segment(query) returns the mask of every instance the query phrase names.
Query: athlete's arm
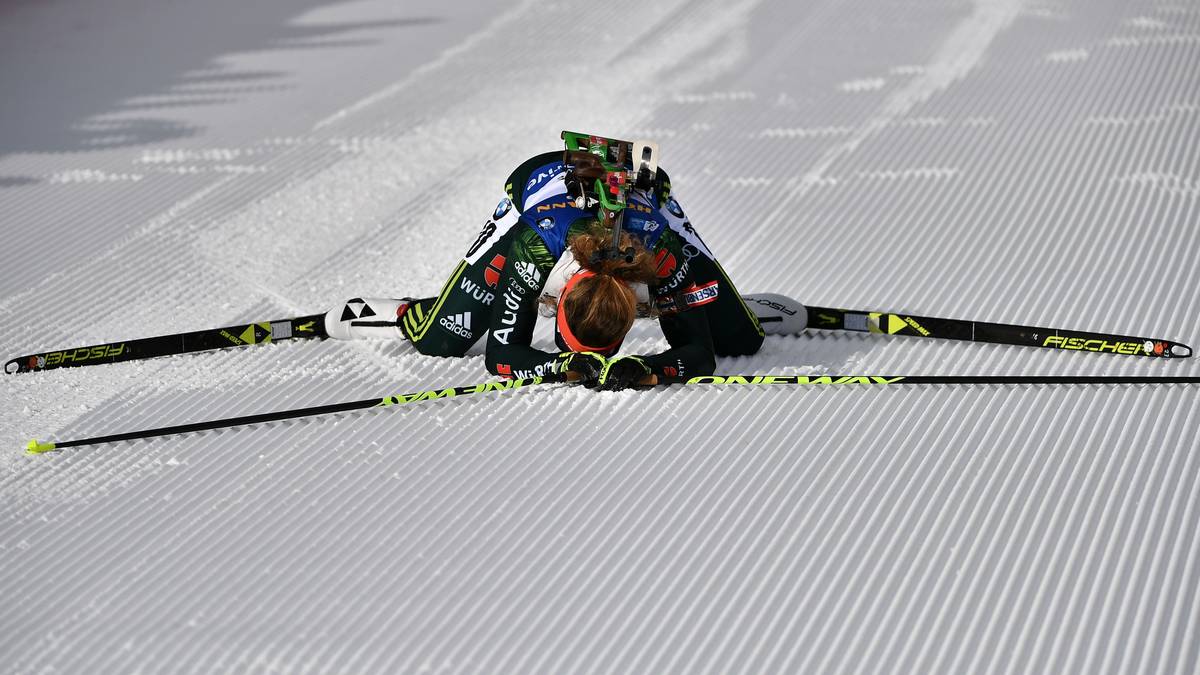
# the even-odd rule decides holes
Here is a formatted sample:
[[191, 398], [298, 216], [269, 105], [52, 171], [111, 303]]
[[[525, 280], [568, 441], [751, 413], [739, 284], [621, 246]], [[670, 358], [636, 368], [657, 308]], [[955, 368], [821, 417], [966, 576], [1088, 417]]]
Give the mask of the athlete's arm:
[[687, 378], [712, 374], [715, 369], [715, 354], [706, 314], [696, 307], [670, 316], [665, 315], [660, 318], [660, 323], [671, 348], [659, 354], [646, 355], [642, 358], [660, 380]]
[[538, 300], [547, 278], [555, 262], [538, 235], [523, 221], [516, 226], [521, 229], [514, 237], [506, 257], [491, 315], [490, 331], [487, 339], [485, 360], [487, 369], [493, 374], [511, 377], [529, 377], [556, 374], [560, 353], [541, 351], [530, 346], [534, 328], [538, 318]]
[[659, 280], [650, 286], [651, 297], [662, 308], [668, 308], [660, 317], [659, 323], [671, 348], [659, 354], [643, 355], [643, 359], [659, 379], [686, 378], [712, 374], [715, 369], [715, 353], [706, 313], [699, 307], [688, 307], [680, 298], [686, 290], [694, 287], [694, 281], [679, 238], [671, 231], [666, 231], [660, 238], [655, 248], [656, 257], [659, 261]]

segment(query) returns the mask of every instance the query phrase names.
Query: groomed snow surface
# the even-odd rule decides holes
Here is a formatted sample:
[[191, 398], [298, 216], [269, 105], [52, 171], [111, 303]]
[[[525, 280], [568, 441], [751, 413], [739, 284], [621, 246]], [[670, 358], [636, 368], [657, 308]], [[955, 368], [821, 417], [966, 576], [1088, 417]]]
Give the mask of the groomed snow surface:
[[[28, 438], [64, 439], [486, 381], [481, 348], [460, 361], [421, 357], [405, 342], [285, 344], [153, 361], [0, 378], [0, 673], [734, 672], [1193, 673], [1200, 669], [1200, 395], [1188, 386], [817, 388], [683, 387], [605, 395], [558, 385], [409, 407], [25, 456]], [[1184, 0], [690, 0], [514, 3], [66, 0], [0, 5], [0, 356], [320, 311], [347, 297], [434, 294], [493, 208], [509, 170], [531, 154], [559, 147], [562, 128], [658, 140], [682, 205], [743, 291], [781, 292], [812, 304], [1140, 334], [1200, 344], [1200, 7]], [[720, 373], [1200, 375], [1197, 359], [1171, 361], [816, 331], [768, 341], [756, 357], [719, 360]], [[630, 352], [662, 348], [656, 325], [635, 327]]]

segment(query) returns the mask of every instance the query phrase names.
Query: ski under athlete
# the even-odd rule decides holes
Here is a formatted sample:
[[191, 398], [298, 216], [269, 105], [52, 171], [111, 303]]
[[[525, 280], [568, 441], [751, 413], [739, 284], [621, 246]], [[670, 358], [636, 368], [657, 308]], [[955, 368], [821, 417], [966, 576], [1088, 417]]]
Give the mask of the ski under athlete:
[[[763, 328], [672, 195], [669, 177], [654, 161], [653, 171], [627, 192], [620, 221], [605, 225], [606, 211], [587, 196], [589, 184], [600, 187], [613, 166], [602, 160], [609, 146], [625, 142], [590, 137], [592, 152], [569, 149], [536, 155], [516, 168], [506, 181], [505, 195], [436, 298], [418, 299], [353, 299], [326, 314], [326, 331], [334, 338], [404, 337], [426, 356], [461, 357], [487, 330], [486, 367], [493, 374], [513, 378], [562, 375], [596, 389], [620, 390], [661, 381], [713, 374], [716, 357], [756, 354], [765, 338]], [[638, 314], [638, 284], [645, 284], [646, 297], [671, 348], [661, 353], [615, 356]], [[546, 290], [558, 292], [555, 330], [556, 352], [543, 351], [530, 344]], [[561, 289], [553, 288], [552, 273], [565, 279]], [[619, 228], [615, 247], [612, 227]]]

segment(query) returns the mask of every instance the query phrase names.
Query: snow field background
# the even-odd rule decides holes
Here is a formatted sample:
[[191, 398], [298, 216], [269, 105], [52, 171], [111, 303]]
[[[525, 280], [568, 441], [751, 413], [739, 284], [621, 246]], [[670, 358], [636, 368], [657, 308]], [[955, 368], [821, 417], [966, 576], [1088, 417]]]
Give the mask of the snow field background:
[[[29, 437], [67, 438], [484, 381], [481, 346], [464, 360], [426, 359], [405, 344], [323, 342], [2, 378], [0, 467], [0, 665], [8, 672], [568, 672], [1194, 672], [1198, 661], [1197, 392], [1183, 387], [928, 387], [885, 390], [692, 388], [601, 395], [559, 386], [377, 413], [331, 417], [27, 457], [19, 452]], [[48, 111], [44, 128], [15, 120], [0, 155], [0, 206], [9, 247], [0, 276], [3, 354], [314, 312], [347, 297], [435, 293], [495, 204], [509, 169], [531, 154], [556, 147], [562, 128], [658, 138], [683, 207], [743, 291], [784, 292], [809, 303], [1162, 336], [1196, 345], [1200, 9], [1172, 2], [761, 2], [531, 3], [445, 7], [352, 2], [296, 9], [270, 2], [237, 49], [187, 64], [115, 104], [100, 83], [79, 95], [98, 111], [69, 121], [73, 142], [56, 141], [55, 88], [29, 81], [88, 56], [89, 38], [66, 33], [25, 65], [5, 66], [6, 85]], [[798, 338], [770, 338], [756, 357], [720, 360], [719, 372], [942, 374], [1200, 374], [1196, 364], [820, 332]], [[112, 0], [81, 36], [125, 30], [154, 40], [103, 53], [110, 59], [194, 51], [183, 12]], [[656, 326], [636, 327], [630, 351], [660, 349]], [[9, 29], [60, 24], [49, 14], [10, 14]], [[196, 89], [224, 89], [217, 101], [196, 101]]]

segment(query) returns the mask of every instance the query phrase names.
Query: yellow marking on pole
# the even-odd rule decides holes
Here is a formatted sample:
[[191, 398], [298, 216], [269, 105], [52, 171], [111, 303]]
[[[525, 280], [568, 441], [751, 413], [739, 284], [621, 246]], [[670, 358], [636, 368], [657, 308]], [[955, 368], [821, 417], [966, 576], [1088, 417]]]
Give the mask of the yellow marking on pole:
[[56, 446], [53, 442], [47, 442], [43, 443], [36, 440], [38, 439], [33, 439], [29, 441], [26, 450], [27, 454], [43, 454], [55, 450]]

